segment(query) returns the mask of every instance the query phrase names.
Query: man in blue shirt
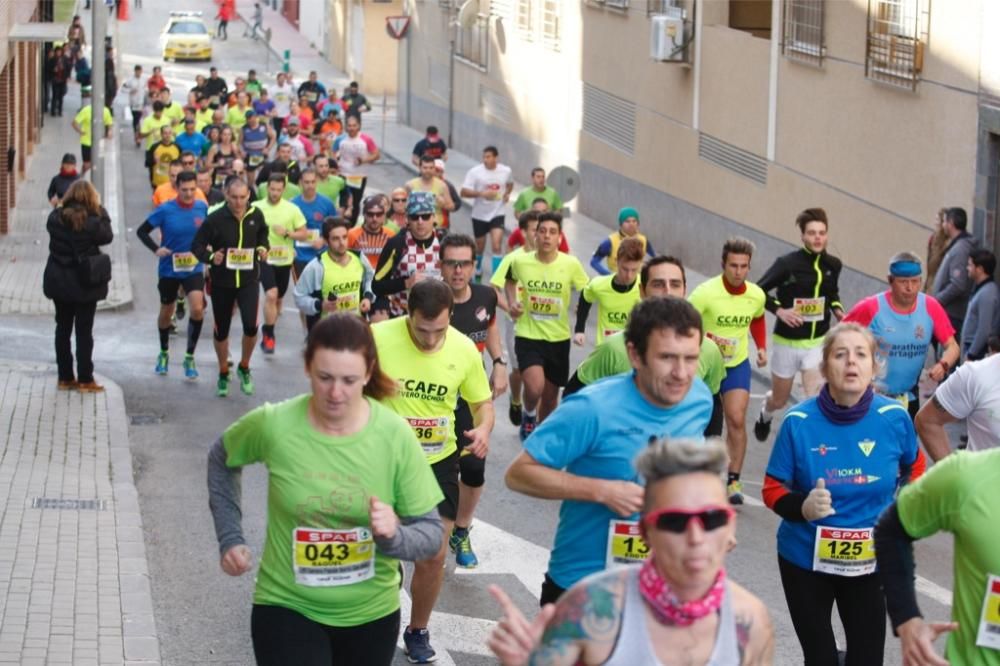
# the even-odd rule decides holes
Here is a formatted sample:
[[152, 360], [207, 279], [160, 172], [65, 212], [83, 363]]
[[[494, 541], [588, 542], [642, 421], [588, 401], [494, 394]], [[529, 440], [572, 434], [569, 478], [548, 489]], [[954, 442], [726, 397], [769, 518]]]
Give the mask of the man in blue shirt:
[[184, 131], [177, 135], [174, 140], [182, 152], [190, 152], [195, 155], [200, 164], [210, 145], [208, 138], [203, 133], [195, 131], [196, 123], [194, 117], [187, 117], [184, 122]]
[[563, 500], [554, 546], [541, 595], [541, 605], [553, 602], [568, 588], [586, 576], [612, 565], [642, 562], [649, 550], [639, 536], [638, 521], [644, 494], [633, 460], [651, 441], [665, 437], [701, 437], [712, 412], [712, 396], [706, 385], [696, 377], [703, 331], [699, 313], [685, 300], [668, 297], [646, 299], [634, 308], [624, 335], [634, 373], [603, 379], [570, 396], [526, 439], [523, 450], [506, 472], [506, 484], [515, 491], [541, 498]]
[[295, 241], [295, 259], [293, 265], [296, 283], [307, 263], [321, 254], [326, 245], [322, 236], [323, 222], [329, 217], [338, 217], [338, 212], [336, 206], [329, 198], [317, 192], [318, 180], [317, 172], [311, 167], [301, 171], [299, 183], [302, 192], [291, 200], [301, 211], [306, 220], [306, 227], [309, 231], [308, 239], [300, 241]]
[[[183, 365], [186, 379], [193, 380], [199, 376], [194, 359], [194, 352], [202, 328], [205, 300], [203, 266], [191, 252], [192, 242], [207, 213], [207, 203], [195, 199], [196, 179], [194, 172], [186, 171], [179, 174], [177, 180], [178, 197], [156, 208], [137, 230], [139, 240], [159, 257], [158, 272], [159, 277], [160, 307], [158, 318], [160, 349], [155, 371], [159, 375], [167, 375], [170, 330], [179, 288], [183, 287], [188, 300], [189, 312], [187, 349]], [[160, 229], [160, 244], [155, 243], [150, 234], [153, 229]]]

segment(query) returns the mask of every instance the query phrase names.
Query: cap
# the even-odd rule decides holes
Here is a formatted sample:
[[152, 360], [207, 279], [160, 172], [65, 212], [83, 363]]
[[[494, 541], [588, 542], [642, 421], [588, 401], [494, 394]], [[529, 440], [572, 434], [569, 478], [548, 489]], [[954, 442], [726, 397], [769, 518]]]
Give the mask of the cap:
[[639, 214], [637, 210], [633, 207], [624, 207], [619, 210], [618, 216], [618, 223], [621, 224], [628, 218], [635, 218], [638, 222], [639, 218]]
[[435, 159], [434, 162], [434, 167], [443, 171], [445, 170], [445, 162], [441, 159]]
[[299, 117], [294, 115], [288, 118], [287, 124], [290, 125], [300, 125], [301, 121]]
[[77, 164], [77, 159], [73, 153], [66, 153], [62, 158], [61, 164]]
[[256, 112], [252, 109], [248, 109], [245, 113], [245, 118], [249, 118], [256, 115]]
[[363, 205], [363, 212], [368, 212], [373, 209], [378, 208], [384, 208], [384, 201], [382, 195], [371, 195], [364, 200]]
[[428, 192], [411, 192], [408, 199], [406, 212], [408, 216], [412, 216], [435, 213], [435, 199], [433, 194]]

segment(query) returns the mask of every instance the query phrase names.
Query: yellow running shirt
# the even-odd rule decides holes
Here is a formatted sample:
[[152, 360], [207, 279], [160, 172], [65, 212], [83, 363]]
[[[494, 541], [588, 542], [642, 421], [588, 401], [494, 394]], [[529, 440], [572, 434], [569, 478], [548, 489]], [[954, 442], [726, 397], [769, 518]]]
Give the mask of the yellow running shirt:
[[623, 293], [616, 290], [613, 285], [615, 274], [592, 278], [580, 295], [589, 303], [597, 302], [598, 306], [597, 321], [598, 330], [596, 340], [596, 345], [601, 345], [606, 337], [624, 329], [634, 306], [641, 300], [639, 288], [639, 280], [636, 279], [631, 289]]
[[319, 256], [324, 270], [321, 291], [323, 301], [327, 300], [330, 294], [336, 294], [337, 312], [345, 311], [360, 315], [361, 288], [364, 280], [365, 270], [358, 255], [352, 252], [348, 252], [349, 261], [346, 266], [342, 266], [331, 258], [329, 252], [324, 252]]
[[521, 298], [523, 313], [516, 321], [515, 333], [517, 337], [552, 342], [562, 342], [571, 337], [568, 315], [572, 290], [582, 291], [590, 281], [578, 259], [574, 256], [559, 252], [551, 263], [543, 263], [538, 260], [535, 252], [518, 254], [511, 262], [510, 277], [522, 287]]
[[764, 314], [765, 295], [761, 288], [748, 281], [744, 294], [730, 294], [723, 283], [723, 279], [720, 275], [709, 279], [700, 285], [689, 295], [688, 300], [701, 314], [706, 336], [716, 342], [723, 357], [723, 362], [727, 368], [735, 367], [748, 358], [748, 335], [751, 322]]
[[447, 330], [444, 345], [435, 352], [428, 353], [416, 348], [408, 329], [408, 317], [400, 317], [374, 324], [372, 329], [382, 370], [397, 382], [397, 393], [382, 402], [407, 421], [420, 443], [430, 465], [440, 461], [457, 451], [454, 427], [454, 414], [459, 394], [471, 405], [490, 400], [492, 395], [481, 354], [470, 339], [452, 327]]
[[266, 197], [251, 204], [262, 212], [269, 229], [269, 242], [270, 246], [267, 263], [274, 266], [291, 266], [295, 256], [294, 240], [286, 237], [277, 235], [273, 230], [275, 226], [283, 226], [286, 234], [306, 226], [306, 221], [299, 207], [284, 199], [279, 200], [278, 204], [272, 205]]

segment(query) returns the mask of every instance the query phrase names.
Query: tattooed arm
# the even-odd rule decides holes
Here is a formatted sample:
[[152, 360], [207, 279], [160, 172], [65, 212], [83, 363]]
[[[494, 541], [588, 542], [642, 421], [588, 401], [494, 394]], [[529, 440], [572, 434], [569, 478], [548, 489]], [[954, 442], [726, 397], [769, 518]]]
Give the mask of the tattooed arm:
[[745, 589], [730, 581], [730, 588], [733, 594], [733, 608], [735, 616], [738, 643], [742, 666], [769, 666], [773, 663], [774, 643], [773, 626], [766, 608], [761, 601]]

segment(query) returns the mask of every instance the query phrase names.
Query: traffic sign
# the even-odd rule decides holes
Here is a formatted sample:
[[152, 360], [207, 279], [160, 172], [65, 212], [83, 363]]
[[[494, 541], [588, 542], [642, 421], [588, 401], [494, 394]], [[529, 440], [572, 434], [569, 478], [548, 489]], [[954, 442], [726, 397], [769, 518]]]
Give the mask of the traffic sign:
[[389, 35], [391, 37], [398, 40], [404, 37], [410, 22], [410, 16], [388, 16], [386, 19], [386, 28]]

